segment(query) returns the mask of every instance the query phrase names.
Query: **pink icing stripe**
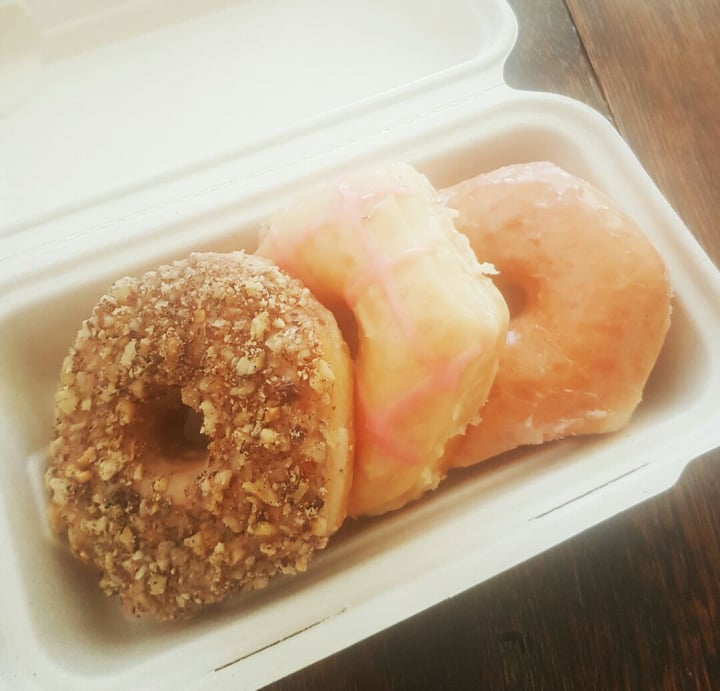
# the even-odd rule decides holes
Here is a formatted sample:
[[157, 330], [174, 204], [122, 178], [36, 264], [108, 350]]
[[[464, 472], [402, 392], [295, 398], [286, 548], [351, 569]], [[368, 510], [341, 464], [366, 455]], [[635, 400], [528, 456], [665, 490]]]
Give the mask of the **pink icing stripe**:
[[[421, 336], [403, 308], [403, 300], [394, 281], [397, 267], [418, 257], [433, 253], [433, 247], [411, 247], [391, 260], [385, 259], [364, 222], [369, 214], [362, 204], [373, 201], [373, 207], [391, 194], [411, 194], [404, 186], [359, 194], [341, 182], [337, 188], [340, 198], [341, 209], [350, 221], [341, 228], [351, 228], [362, 247], [367, 261], [366, 266], [352, 282], [348, 281], [343, 296], [350, 307], [354, 307], [361, 293], [375, 282], [380, 286], [393, 316], [416, 359], [427, 366], [428, 375], [418, 384], [400, 396], [382, 411], [373, 411], [359, 387], [357, 393], [358, 405], [367, 435], [378, 448], [404, 465], [415, 465], [425, 461], [426, 449], [396, 440], [398, 418], [409, 410], [417, 409], [433, 396], [456, 387], [467, 364], [482, 353], [480, 346], [470, 347], [447, 362], [427, 357], [420, 347]], [[300, 278], [304, 278], [304, 272], [298, 271], [297, 248], [333, 219], [327, 218], [308, 224], [281, 244], [280, 238], [271, 227], [265, 240], [270, 242], [274, 252], [286, 269]]]
[[[356, 280], [349, 282], [345, 290], [344, 297], [349, 306], [354, 307], [358, 300], [361, 293], [376, 281], [376, 274], [371, 270], [366, 270], [359, 275]], [[419, 256], [426, 256], [433, 253], [433, 248], [427, 247], [414, 247], [406, 250], [391, 260], [383, 260], [383, 264], [384, 268], [391, 269], [398, 267]]]
[[480, 356], [482, 352], [481, 346], [472, 346], [445, 363], [436, 360], [434, 368], [430, 368], [428, 376], [414, 387], [400, 396], [383, 410], [370, 414], [370, 408], [363, 393], [358, 389], [358, 398], [361, 406], [365, 413], [364, 428], [375, 444], [404, 465], [410, 465], [424, 461], [421, 450], [398, 445], [394, 440], [394, 433], [397, 428], [397, 418], [403, 413], [421, 406], [424, 402], [440, 392], [449, 391], [456, 388], [467, 364]]
[[376, 416], [370, 416], [365, 422], [364, 426], [367, 433], [373, 444], [382, 451], [385, 456], [396, 459], [400, 465], [407, 466], [412, 466], [419, 465], [425, 460], [423, 450], [418, 448], [416, 444], [411, 444], [398, 438], [398, 436], [385, 434], [380, 430], [373, 429], [369, 426]]
[[414, 325], [408, 318], [402, 307], [402, 301], [397, 291], [393, 280], [394, 276], [388, 263], [378, 249], [362, 220], [360, 210], [359, 201], [367, 198], [340, 184], [337, 189], [340, 193], [343, 207], [352, 220], [352, 227], [364, 250], [370, 264], [367, 274], [372, 282], [373, 276], [382, 289], [391, 312], [408, 342], [413, 346], [417, 341], [417, 332]]

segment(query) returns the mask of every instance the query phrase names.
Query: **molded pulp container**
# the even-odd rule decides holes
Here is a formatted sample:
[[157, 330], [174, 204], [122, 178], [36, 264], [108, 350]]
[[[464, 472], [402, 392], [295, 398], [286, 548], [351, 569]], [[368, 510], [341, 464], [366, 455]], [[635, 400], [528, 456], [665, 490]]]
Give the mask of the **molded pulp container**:
[[[5, 550], [0, 561], [0, 677], [13, 688], [108, 689], [248, 688], [262, 685], [336, 651], [482, 581], [671, 486], [690, 460], [720, 443], [720, 280], [717, 272], [612, 127], [592, 109], [562, 97], [513, 91], [503, 84], [501, 68], [516, 39], [514, 17], [502, 0], [442, 3], [438, 0], [210, 0], [109, 0], [101, 5], [84, 0], [0, 1], [0, 259], [0, 542]], [[404, 159], [426, 173], [439, 188], [506, 163], [549, 159], [604, 189], [644, 228], [667, 262], [675, 291], [673, 325], [640, 407], [627, 430], [611, 436], [570, 440], [516, 452], [508, 458], [454, 473], [438, 491], [401, 511], [375, 520], [349, 521], [303, 576], [276, 579], [266, 591], [237, 596], [189, 621], [162, 624], [128, 619], [99, 591], [95, 574], [75, 561], [46, 527], [42, 478], [52, 421], [52, 400], [61, 361], [83, 318], [116, 277], [136, 273], [197, 250], [254, 249], [257, 223], [304, 187], [347, 170], [388, 159]]]

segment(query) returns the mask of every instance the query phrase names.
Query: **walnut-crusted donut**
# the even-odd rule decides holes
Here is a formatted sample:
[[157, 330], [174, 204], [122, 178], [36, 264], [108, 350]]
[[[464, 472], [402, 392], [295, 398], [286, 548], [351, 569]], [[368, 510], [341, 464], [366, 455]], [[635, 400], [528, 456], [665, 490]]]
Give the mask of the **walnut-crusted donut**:
[[49, 512], [53, 528], [66, 534], [73, 554], [100, 570], [103, 591], [120, 596], [127, 610], [167, 618], [219, 600], [232, 590], [262, 587], [273, 574], [304, 571], [314, 550], [322, 548], [344, 519], [351, 478], [352, 422], [352, 382], [349, 354], [332, 315], [300, 284], [263, 259], [237, 252], [228, 254], [196, 254], [140, 277], [119, 280], [82, 326], [64, 362], [56, 398], [56, 423], [46, 480], [51, 499]]

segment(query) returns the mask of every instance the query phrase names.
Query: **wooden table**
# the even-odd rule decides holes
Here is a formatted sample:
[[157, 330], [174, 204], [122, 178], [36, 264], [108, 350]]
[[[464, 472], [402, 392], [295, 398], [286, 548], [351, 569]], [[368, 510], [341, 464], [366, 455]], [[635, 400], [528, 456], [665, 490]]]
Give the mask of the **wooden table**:
[[[657, 689], [720, 690], [720, 450], [693, 462], [673, 489], [463, 594], [269, 687], [275, 691], [307, 689], [512, 689], [529, 690]], [[506, 79], [513, 87], [559, 92], [586, 102], [610, 117], [661, 189], [713, 259], [720, 266], [720, 2], [714, 0], [532, 0], [510, 0], [521, 24], [518, 44], [506, 67]]]

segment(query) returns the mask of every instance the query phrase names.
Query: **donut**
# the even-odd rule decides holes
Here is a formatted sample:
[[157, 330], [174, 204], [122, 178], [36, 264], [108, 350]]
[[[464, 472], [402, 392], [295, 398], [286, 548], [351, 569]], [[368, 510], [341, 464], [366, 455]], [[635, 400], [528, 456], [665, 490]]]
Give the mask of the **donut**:
[[356, 455], [349, 505], [350, 516], [373, 515], [396, 509], [437, 487], [445, 472], [441, 462], [449, 442], [460, 436], [485, 400], [496, 371], [509, 317], [505, 302], [476, 259], [466, 239], [453, 228], [452, 216], [428, 181], [408, 165], [397, 163], [321, 185], [273, 216], [262, 230], [258, 252], [307, 285], [319, 300], [335, 312], [354, 354]]
[[136, 278], [119, 279], [83, 324], [63, 364], [55, 400], [55, 430], [46, 477], [52, 527], [67, 538], [72, 554], [99, 570], [101, 588], [109, 595], [118, 594], [127, 612], [169, 619], [223, 599], [229, 592], [264, 587], [273, 574], [303, 572], [315, 551], [324, 547], [345, 516], [352, 471], [353, 384], [350, 355], [333, 316], [302, 286], [263, 259], [238, 252], [225, 254], [199, 253]]
[[460, 183], [442, 192], [449, 207], [457, 211], [456, 227], [468, 237], [475, 252], [499, 270], [494, 279], [509, 304], [511, 317], [498, 373], [477, 425], [471, 427], [448, 461], [450, 466], [466, 466], [523, 445], [537, 444], [566, 436], [611, 432], [624, 428], [640, 401], [645, 383], [658, 356], [670, 324], [671, 288], [663, 260], [640, 228], [605, 195], [586, 182], [546, 161], [508, 166]]

